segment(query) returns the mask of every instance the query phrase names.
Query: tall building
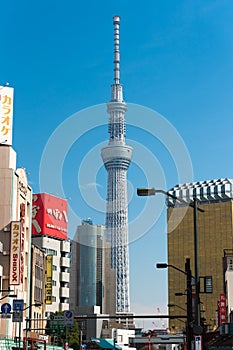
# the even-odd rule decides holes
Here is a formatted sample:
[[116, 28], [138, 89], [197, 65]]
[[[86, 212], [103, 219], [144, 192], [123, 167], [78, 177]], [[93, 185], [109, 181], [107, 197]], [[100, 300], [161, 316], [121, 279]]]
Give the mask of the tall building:
[[[233, 241], [233, 180], [225, 178], [223, 179], [184, 184], [175, 186], [168, 192], [182, 199], [187, 203], [195, 198], [198, 200], [198, 206], [205, 211], [203, 212], [198, 211], [197, 219], [198, 235], [198, 243], [197, 247], [200, 283], [201, 316], [209, 328], [213, 328], [216, 322], [216, 312], [220, 295], [224, 294], [224, 284], [223, 263], [224, 251], [227, 249], [232, 249]], [[195, 275], [194, 254], [194, 211], [192, 207], [188, 207], [183, 203], [176, 201], [175, 208], [173, 199], [168, 196], [168, 207], [167, 211], [168, 217], [168, 264], [173, 265], [184, 271], [185, 259], [189, 256], [191, 263], [192, 275]], [[170, 308], [169, 313], [172, 315], [182, 313], [179, 308], [186, 308], [186, 296], [175, 296], [175, 292], [180, 292], [185, 293], [186, 285], [185, 276], [181, 273], [172, 268], [168, 268], [168, 275], [169, 304], [179, 305]], [[203, 276], [212, 276], [213, 290], [211, 294], [202, 293], [204, 288], [203, 283]], [[177, 320], [170, 320], [170, 327], [184, 328], [184, 324]]]
[[71, 279], [72, 287], [70, 288], [71, 296], [71, 307], [77, 312], [77, 307], [92, 306], [99, 306], [102, 313], [104, 310], [104, 292], [105, 276], [104, 272], [105, 266], [105, 252], [104, 248], [105, 230], [105, 226], [93, 224], [91, 219], [82, 220], [82, 224], [77, 227], [74, 241], [72, 243], [72, 254]]
[[46, 315], [52, 312], [69, 310], [69, 304], [70, 258], [70, 242], [67, 237], [68, 219], [68, 215], [67, 211], [68, 207], [67, 200], [47, 194], [33, 194], [32, 221], [32, 240], [33, 244], [44, 250], [46, 258], [46, 269], [47, 273], [46, 277], [45, 296], [45, 307]]
[[126, 104], [123, 99], [123, 95], [122, 86], [120, 82], [120, 62], [119, 39], [119, 34], [120, 16], [113, 16], [114, 32], [114, 82], [112, 86], [111, 100], [107, 105], [107, 111], [110, 115], [109, 120], [109, 132], [110, 136], [108, 145], [102, 149], [101, 154], [105, 167], [108, 173], [107, 199], [106, 218], [106, 223], [107, 235], [111, 243], [111, 267], [116, 271], [116, 277], [114, 281], [111, 281], [112, 289], [116, 289], [116, 295], [109, 293], [109, 297], [115, 305], [115, 311], [118, 313], [126, 313], [130, 311], [129, 288], [129, 264], [128, 241], [128, 214], [127, 191], [127, 183], [126, 174], [132, 158], [132, 148], [125, 143], [125, 122], [124, 115], [127, 109]]
[[[86, 314], [92, 315], [94, 319], [80, 320], [79, 325], [82, 332], [82, 339], [86, 340], [92, 337], [101, 337], [103, 330], [107, 331], [107, 335], [109, 338], [109, 322], [108, 315], [104, 315], [106, 317], [104, 320], [103, 316], [108, 309], [108, 280], [112, 280], [110, 275], [113, 270], [109, 268], [109, 263], [108, 259], [109, 253], [109, 249], [106, 249], [105, 235], [106, 231], [105, 226], [101, 225], [93, 224], [92, 220], [89, 218], [82, 221], [82, 224], [78, 226], [73, 240], [71, 246], [72, 255], [71, 266], [70, 291], [70, 309], [74, 310], [75, 316]], [[94, 316], [101, 316], [101, 319], [94, 318]]]

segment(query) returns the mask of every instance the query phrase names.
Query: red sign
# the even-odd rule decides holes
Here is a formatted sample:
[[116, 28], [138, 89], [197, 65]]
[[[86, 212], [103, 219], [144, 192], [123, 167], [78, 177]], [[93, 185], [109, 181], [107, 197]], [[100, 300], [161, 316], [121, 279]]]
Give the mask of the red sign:
[[11, 222], [11, 229], [10, 250], [10, 259], [9, 278], [9, 285], [19, 285], [20, 283], [21, 267], [21, 223], [18, 221], [15, 221]]
[[32, 221], [32, 235], [47, 235], [51, 237], [60, 239], [67, 240], [68, 224], [68, 205], [67, 200], [56, 197], [48, 194], [43, 193], [41, 194], [33, 194]]
[[220, 294], [220, 299], [218, 303], [218, 326], [221, 326], [222, 323], [226, 323], [227, 322], [226, 307], [226, 295], [224, 294]]

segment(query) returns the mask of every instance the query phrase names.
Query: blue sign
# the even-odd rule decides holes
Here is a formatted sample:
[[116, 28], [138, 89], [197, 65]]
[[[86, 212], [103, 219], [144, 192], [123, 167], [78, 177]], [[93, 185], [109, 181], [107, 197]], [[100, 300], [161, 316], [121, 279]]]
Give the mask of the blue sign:
[[65, 311], [64, 314], [64, 318], [65, 316], [68, 320], [69, 319], [73, 318], [73, 311]]
[[70, 327], [74, 326], [74, 312], [72, 311], [66, 310], [68, 311], [64, 311], [64, 318], [65, 326]]
[[24, 300], [22, 299], [14, 299], [13, 302], [13, 310], [16, 311], [23, 311], [24, 309]]
[[9, 303], [5, 303], [1, 305], [1, 309], [2, 313], [6, 314], [10, 313], [11, 309], [11, 305]]

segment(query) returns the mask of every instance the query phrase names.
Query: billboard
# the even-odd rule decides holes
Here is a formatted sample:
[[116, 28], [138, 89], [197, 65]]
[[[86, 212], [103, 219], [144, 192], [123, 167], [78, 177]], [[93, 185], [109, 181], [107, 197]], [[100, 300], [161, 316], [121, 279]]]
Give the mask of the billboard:
[[10, 257], [9, 278], [9, 285], [19, 285], [20, 283], [21, 267], [21, 223], [18, 221], [13, 221], [12, 223], [11, 221], [10, 242]]
[[56, 197], [48, 194], [43, 193], [41, 194], [33, 194], [32, 213], [32, 235], [47, 235], [51, 237], [60, 239], [67, 240], [68, 224], [68, 205], [67, 200]]
[[13, 95], [14, 91], [12, 87], [4, 86], [0, 86], [0, 144], [8, 145], [12, 145], [12, 135], [13, 115]]

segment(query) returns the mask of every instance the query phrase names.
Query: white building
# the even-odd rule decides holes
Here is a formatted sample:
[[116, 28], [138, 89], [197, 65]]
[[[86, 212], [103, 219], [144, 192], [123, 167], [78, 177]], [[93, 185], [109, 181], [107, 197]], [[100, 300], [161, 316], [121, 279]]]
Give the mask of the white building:
[[[63, 199], [47, 194], [34, 194], [33, 198], [32, 225], [32, 242], [39, 247], [43, 249], [47, 258], [50, 257], [51, 265], [51, 280], [49, 280], [47, 274], [45, 302], [46, 316], [52, 312], [69, 310], [69, 300], [70, 292], [69, 288], [70, 274], [70, 242], [67, 238], [67, 201]], [[48, 275], [49, 268], [47, 264], [47, 273]]]
[[[0, 236], [1, 243], [0, 256], [0, 263], [1, 267], [0, 272], [1, 276], [0, 289], [0, 297], [4, 299], [3, 301], [10, 303], [12, 308], [12, 298], [4, 298], [7, 294], [11, 294], [15, 295], [15, 299], [23, 299], [24, 303], [23, 308], [28, 307], [30, 302], [30, 261], [31, 229], [31, 217], [32, 191], [27, 181], [26, 171], [22, 168], [16, 169], [16, 154], [11, 146], [4, 145], [0, 145]], [[1, 318], [0, 321], [1, 336], [7, 336], [12, 337], [16, 334], [19, 334], [19, 329], [17, 329], [17, 323], [12, 322], [12, 319], [8, 319]], [[13, 292], [5, 293], [9, 288]]]

